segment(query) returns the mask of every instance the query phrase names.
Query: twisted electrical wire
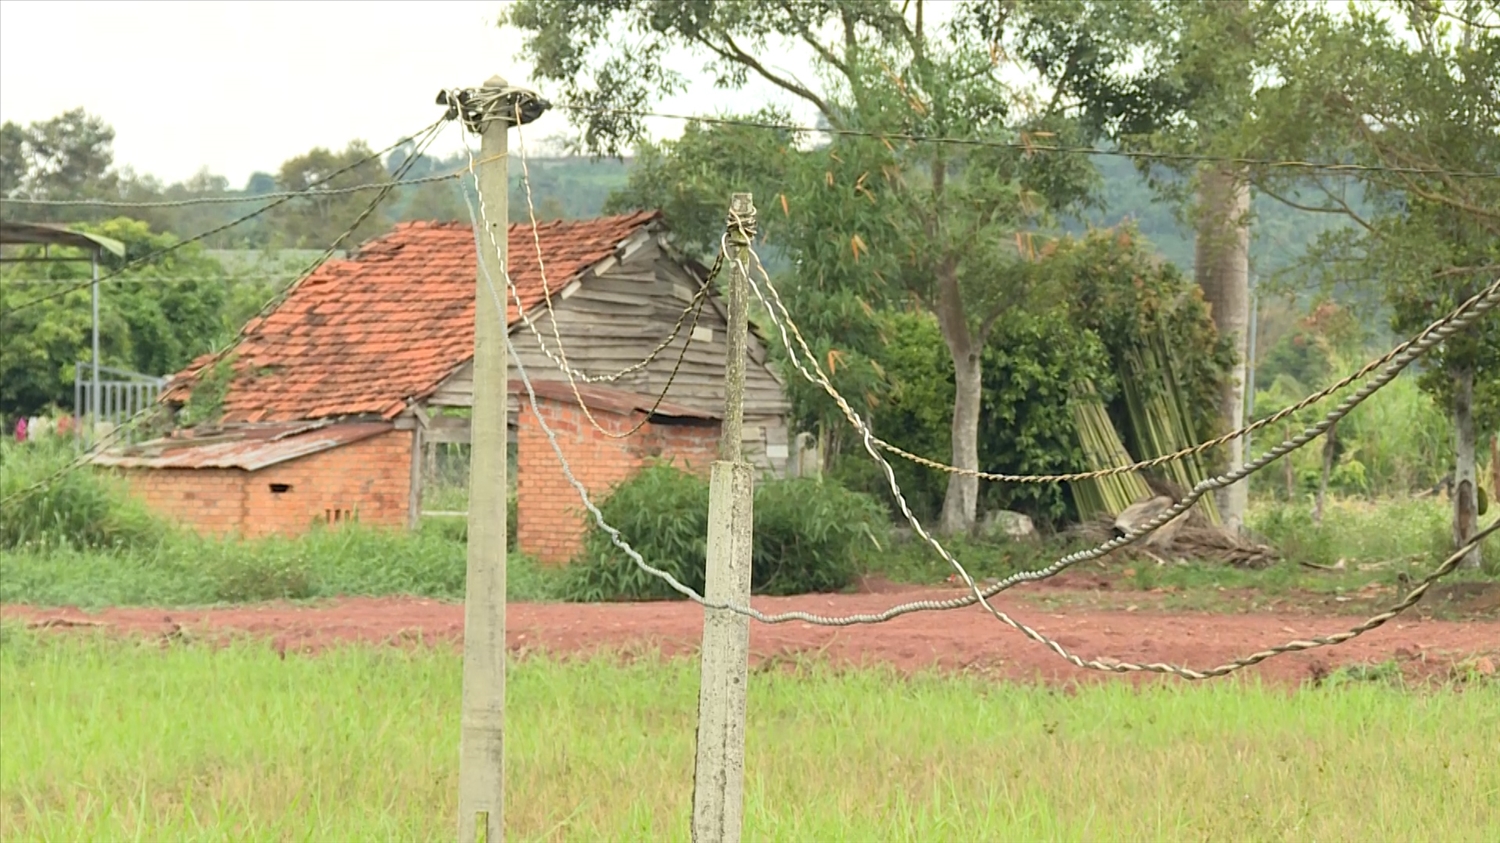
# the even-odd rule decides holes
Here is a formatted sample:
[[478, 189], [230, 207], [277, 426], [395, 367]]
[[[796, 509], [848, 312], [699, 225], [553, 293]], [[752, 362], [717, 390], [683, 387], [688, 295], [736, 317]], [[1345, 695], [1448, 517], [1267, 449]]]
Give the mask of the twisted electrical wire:
[[[708, 600], [676, 579], [670, 573], [650, 565], [603, 516], [573, 472], [552, 430], [538, 410], [536, 395], [523, 364], [517, 359], [516, 366], [534, 413], [558, 459], [565, 476], [601, 530], [639, 569], [665, 582], [670, 588], [708, 609], [731, 611], [768, 624], [797, 620], [823, 626], [844, 626], [862, 623], [876, 623], [916, 611], [960, 607], [980, 602], [993, 617], [1080, 668], [1118, 673], [1145, 672], [1169, 674], [1192, 681], [1226, 675], [1278, 655], [1342, 643], [1382, 625], [1414, 605], [1435, 581], [1451, 572], [1466, 553], [1478, 545], [1496, 529], [1496, 524], [1484, 529], [1467, 544], [1432, 572], [1397, 605], [1344, 632], [1302, 640], [1295, 640], [1204, 670], [1162, 663], [1141, 664], [1115, 660], [1087, 659], [1072, 653], [1055, 640], [990, 605], [987, 598], [1022, 581], [1052, 575], [1088, 556], [1079, 553], [1053, 564], [1051, 573], [1026, 572], [981, 592], [959, 563], [938, 545], [940, 552], [963, 574], [973, 596], [949, 601], [917, 601], [898, 606], [877, 615], [821, 616], [804, 612], [788, 612], [770, 616], [751, 607]], [[1385, 385], [1381, 381], [1352, 397], [1330, 414], [1332, 420], [1305, 431], [1301, 443], [1290, 440], [1273, 449], [1245, 473], [1253, 472], [1315, 438], [1369, 395]], [[1170, 520], [1169, 514], [1095, 550], [1100, 555], [1139, 538]], [[1418, 345], [1387, 373], [1390, 377], [1429, 349], [1433, 342]], [[884, 466], [889, 481], [895, 485], [893, 472], [874, 447], [867, 427], [862, 424], [867, 451]], [[1226, 476], [1202, 483], [1193, 491], [1200, 496], [1216, 482], [1224, 485], [1237, 479]], [[499, 306], [499, 294], [487, 269], [483, 272], [487, 289]], [[895, 488], [901, 506], [917, 530], [925, 533]], [[757, 287], [756, 292], [780, 326], [779, 316]], [[1499, 296], [1484, 300], [1484, 311], [1496, 306]], [[782, 326], [782, 336], [795, 356], [796, 352]], [[507, 333], [506, 341], [514, 359], [515, 349]], [[1178, 504], [1185, 510], [1193, 502], [1186, 499]], [[1449, 333], [1459, 329], [1451, 322]]]
[[[517, 308], [518, 317], [532, 332], [540, 349], [567, 377], [576, 401], [593, 428], [608, 438], [623, 439], [633, 435], [641, 429], [664, 401], [684, 362], [691, 339], [685, 341], [663, 388], [656, 396], [651, 408], [632, 427], [620, 433], [609, 430], [597, 420], [577, 386], [578, 381], [589, 383], [612, 382], [648, 366], [677, 339], [689, 314], [693, 316], [689, 336], [697, 323], [722, 264], [722, 259], [716, 259], [706, 278], [701, 282], [698, 291], [679, 316], [670, 334], [639, 361], [609, 375], [591, 376], [576, 370], [568, 364], [552, 303], [552, 297], [539, 238], [539, 222], [535, 213], [523, 139], [520, 135], [518, 116], [515, 122], [529, 217], [543, 290], [543, 299], [556, 341], [556, 352], [550, 349], [527, 311], [518, 289], [505, 268], [506, 282]], [[493, 249], [500, 254], [500, 247], [489, 218], [483, 192], [478, 190], [477, 169], [474, 173], [479, 215], [482, 219]], [[473, 151], [465, 135], [464, 146], [473, 167]], [[496, 106], [500, 100], [496, 99], [485, 107]], [[474, 210], [470, 203], [471, 219]]]

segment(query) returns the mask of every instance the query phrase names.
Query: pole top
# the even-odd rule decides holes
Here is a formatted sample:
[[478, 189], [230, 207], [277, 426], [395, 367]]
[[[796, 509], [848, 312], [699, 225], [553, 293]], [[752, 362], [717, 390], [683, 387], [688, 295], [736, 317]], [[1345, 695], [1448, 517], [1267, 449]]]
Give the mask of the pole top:
[[732, 239], [742, 244], [748, 244], [755, 237], [757, 225], [757, 212], [750, 192], [732, 194], [730, 207], [725, 229]]
[[552, 105], [532, 91], [510, 85], [504, 78], [495, 74], [487, 80], [482, 87], [475, 89], [445, 90], [438, 93], [437, 104], [448, 107], [447, 119], [460, 119], [467, 130], [480, 134], [491, 121], [499, 121], [508, 126], [524, 125], [536, 120]]

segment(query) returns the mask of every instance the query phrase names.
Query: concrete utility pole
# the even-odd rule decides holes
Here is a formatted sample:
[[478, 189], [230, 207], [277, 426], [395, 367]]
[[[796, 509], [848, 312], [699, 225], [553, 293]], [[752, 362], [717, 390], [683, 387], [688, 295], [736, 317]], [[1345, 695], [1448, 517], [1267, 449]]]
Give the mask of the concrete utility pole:
[[[748, 605], [751, 587], [753, 491], [753, 467], [742, 460], [743, 405], [748, 323], [748, 251], [756, 220], [751, 194], [743, 193], [732, 197], [728, 231], [732, 252], [725, 377], [725, 406], [718, 460], [712, 466], [705, 599], [714, 602]], [[728, 610], [705, 609], [693, 802], [692, 840], [696, 843], [739, 843], [742, 830], [744, 759], [749, 643], [749, 618]]]
[[467, 130], [481, 134], [481, 158], [475, 172], [483, 215], [479, 222], [472, 410], [459, 779], [458, 840], [462, 843], [498, 843], [504, 836], [504, 744], [507, 517], [507, 379], [506, 322], [503, 308], [508, 239], [508, 128], [534, 120], [548, 106], [532, 93], [510, 87], [502, 78], [491, 77], [480, 90], [440, 96], [438, 101], [457, 111]]

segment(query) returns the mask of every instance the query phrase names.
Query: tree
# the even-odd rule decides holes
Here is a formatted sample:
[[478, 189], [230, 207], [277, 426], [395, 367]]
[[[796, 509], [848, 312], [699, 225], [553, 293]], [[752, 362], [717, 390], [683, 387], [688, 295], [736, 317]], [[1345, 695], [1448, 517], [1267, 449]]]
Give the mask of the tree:
[[[371, 156], [372, 150], [362, 141], [353, 141], [343, 151], [335, 153], [320, 147], [283, 163], [277, 175], [277, 189], [284, 191], [322, 190], [389, 181], [390, 176], [382, 162]], [[374, 198], [373, 193], [299, 197], [269, 213], [276, 227], [286, 239], [284, 245], [303, 248], [327, 248], [346, 232]], [[391, 223], [382, 211], [378, 210], [362, 223], [342, 245], [348, 247], [386, 230]], [[314, 185], [334, 172], [365, 158], [370, 159], [325, 183]]]
[[[179, 370], [224, 334], [219, 315], [225, 303], [227, 283], [221, 266], [194, 245], [102, 284], [100, 300], [101, 363], [154, 375], [165, 375]], [[89, 359], [91, 339], [89, 268], [86, 263], [14, 263], [0, 283], [0, 414], [31, 414], [53, 407], [71, 407], [75, 364]], [[144, 222], [122, 218], [77, 228], [124, 242], [127, 252], [123, 259], [108, 254], [100, 267], [105, 275], [136, 259], [176, 242], [172, 235], [152, 232]], [[79, 287], [65, 295], [35, 304], [27, 303], [70, 287]]]
[[[1266, 39], [1286, 26], [1286, 5], [1260, 0], [1142, 0], [1123, 4], [1112, 0], [1044, 0], [1019, 7], [1014, 50], [1054, 89], [1048, 110], [1078, 114], [1091, 135], [1137, 151], [1225, 157], [1245, 157], [1250, 139], [1243, 130], [1252, 112], [1257, 70], [1265, 65]], [[1250, 207], [1251, 174], [1243, 167], [1216, 163], [1167, 165], [1142, 163], [1142, 168], [1159, 192], [1182, 202], [1195, 230], [1195, 277], [1209, 302], [1217, 330], [1230, 342], [1238, 361], [1217, 400], [1223, 429], [1242, 427], [1248, 350]], [[1248, 501], [1248, 482], [1241, 481], [1219, 491], [1219, 506], [1228, 527], [1240, 528]], [[983, 5], [968, 15], [968, 25], [995, 41], [1003, 39], [1002, 18]], [[1243, 439], [1235, 439], [1228, 445], [1228, 468], [1243, 464]], [[1193, 184], [1195, 197], [1189, 200], [1183, 188]]]
[[[686, 48], [704, 56], [719, 88], [742, 90], [754, 77], [814, 107], [830, 127], [874, 136], [843, 136], [806, 156], [787, 151], [783, 195], [787, 250], [797, 261], [797, 286], [852, 297], [867, 308], [906, 298], [935, 314], [955, 370], [951, 463], [962, 470], [977, 470], [984, 343], [999, 319], [1024, 307], [1036, 291], [1023, 270], [1025, 232], [1043, 220], [1046, 211], [1082, 203], [1094, 174], [1086, 161], [1026, 156], [1007, 148], [882, 141], [880, 135], [954, 136], [999, 142], [1016, 142], [1022, 129], [1060, 131], [1061, 125], [1028, 125], [988, 46], [926, 19], [928, 3], [845, 0], [698, 3], [645, 0], [581, 4], [567, 0], [522, 0], [508, 7], [500, 22], [521, 28], [538, 76], [558, 83], [570, 101], [590, 105], [580, 146], [597, 154], [616, 154], [643, 135], [639, 110], [655, 97], [681, 89], [683, 81], [661, 61], [670, 50]], [[978, 479], [957, 473], [950, 475], [940, 523], [945, 533], [971, 529], [978, 503]], [[824, 84], [814, 85], [774, 68], [778, 45], [789, 42], [811, 49]], [[624, 32], [637, 41], [630, 49], [616, 48]], [[792, 197], [808, 206], [791, 208]]]
[[26, 132], [20, 125], [6, 120], [0, 127], [0, 198], [9, 198], [19, 194], [28, 169], [25, 160], [25, 142]]
[[[1349, 216], [1357, 226], [1321, 239], [1320, 264], [1376, 279], [1393, 311], [1393, 329], [1408, 334], [1426, 326], [1493, 282], [1500, 273], [1500, 169], [1500, 9], [1496, 0], [1472, 0], [1443, 7], [1417, 0], [1396, 4], [1352, 3], [1342, 15], [1320, 7], [1302, 8], [1286, 38], [1276, 45], [1281, 80], [1261, 93], [1256, 135], [1269, 154], [1290, 157], [1336, 154], [1367, 169], [1358, 174], [1372, 208], [1368, 215], [1355, 212], [1338, 191], [1319, 184], [1326, 199], [1308, 211]], [[1454, 416], [1454, 542], [1466, 545], [1478, 528], [1476, 458], [1479, 431], [1500, 430], [1500, 319], [1493, 312], [1427, 355], [1420, 384]], [[1476, 548], [1464, 564], [1478, 567], [1481, 556]], [[1275, 184], [1267, 177], [1268, 190], [1293, 181], [1284, 175]]]
[[[112, 171], [114, 130], [100, 118], [89, 114], [82, 109], [74, 109], [45, 121], [36, 121], [25, 127], [9, 121], [0, 126], [0, 192], [7, 198], [21, 196], [40, 199], [76, 199], [109, 197], [118, 184]], [[54, 209], [32, 208], [27, 215], [33, 221], [52, 221], [60, 218]]]

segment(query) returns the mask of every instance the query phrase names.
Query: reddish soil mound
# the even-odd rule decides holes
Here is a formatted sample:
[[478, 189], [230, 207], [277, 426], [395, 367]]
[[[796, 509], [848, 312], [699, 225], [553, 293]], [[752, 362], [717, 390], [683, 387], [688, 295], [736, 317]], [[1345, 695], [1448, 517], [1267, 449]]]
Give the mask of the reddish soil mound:
[[[1105, 674], [1077, 669], [974, 607], [955, 611], [917, 613], [880, 625], [828, 629], [797, 622], [774, 626], [752, 624], [753, 660], [764, 667], [813, 656], [836, 664], [885, 663], [907, 672], [930, 667], [978, 672], [1011, 679], [1059, 682], [1105, 679]], [[406, 599], [353, 599], [303, 606], [276, 604], [206, 610], [114, 609], [98, 613], [6, 605], [0, 614], [41, 627], [101, 626], [118, 632], [201, 637], [236, 632], [269, 638], [277, 649], [312, 652], [335, 642], [458, 642], [462, 632], [462, 606], [437, 601]], [[1359, 619], [1287, 614], [1224, 614], [1035, 609], [1012, 595], [993, 602], [1085, 658], [1104, 657], [1137, 662], [1160, 661], [1203, 669], [1273, 644], [1346, 629]], [[701, 639], [702, 610], [688, 603], [510, 605], [507, 642], [513, 650], [576, 653], [605, 649], [657, 647], [666, 654], [692, 653]], [[1340, 666], [1397, 660], [1411, 676], [1444, 675], [1456, 661], [1488, 653], [1487, 668], [1500, 654], [1500, 621], [1445, 622], [1404, 616], [1344, 645], [1277, 657], [1245, 672], [1267, 680], [1293, 682], [1319, 677]], [[772, 612], [798, 609], [828, 614], [877, 611], [916, 596], [950, 596], [960, 592], [905, 592], [884, 583], [880, 594], [824, 595], [755, 599], [756, 607]]]

